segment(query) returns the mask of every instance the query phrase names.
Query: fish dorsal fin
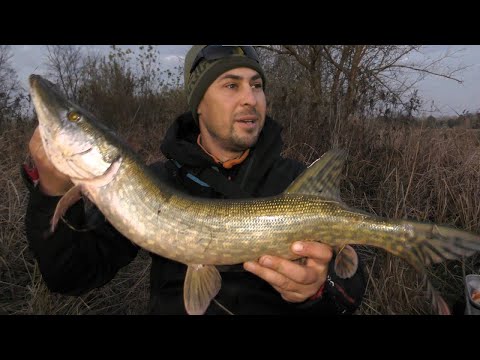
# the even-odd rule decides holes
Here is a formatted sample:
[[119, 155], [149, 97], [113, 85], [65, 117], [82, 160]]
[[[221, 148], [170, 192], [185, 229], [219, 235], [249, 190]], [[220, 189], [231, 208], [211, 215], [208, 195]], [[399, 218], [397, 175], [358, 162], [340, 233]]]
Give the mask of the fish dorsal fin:
[[191, 315], [200, 315], [204, 314], [210, 304], [211, 300], [218, 294], [221, 286], [221, 277], [215, 266], [209, 265], [188, 265], [184, 286], [184, 302], [187, 313]]
[[285, 193], [294, 194], [316, 195], [328, 200], [341, 201], [340, 196], [340, 175], [346, 159], [346, 151], [339, 149], [330, 150], [314, 162], [298, 177], [292, 183], [285, 191]]

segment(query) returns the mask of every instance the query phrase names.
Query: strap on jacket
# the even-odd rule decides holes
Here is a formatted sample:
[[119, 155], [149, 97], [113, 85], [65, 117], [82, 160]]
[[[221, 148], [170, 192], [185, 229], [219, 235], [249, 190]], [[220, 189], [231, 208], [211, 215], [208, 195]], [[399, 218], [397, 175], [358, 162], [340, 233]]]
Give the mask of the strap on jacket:
[[252, 196], [241, 188], [240, 185], [232, 181], [230, 181], [218, 171], [213, 169], [213, 167], [209, 167], [204, 169], [200, 172], [201, 179], [187, 170], [179, 163], [175, 160], [171, 160], [179, 170], [182, 169], [186, 172], [186, 177], [200, 185], [204, 187], [212, 187], [216, 191], [223, 194], [228, 198], [251, 198]]

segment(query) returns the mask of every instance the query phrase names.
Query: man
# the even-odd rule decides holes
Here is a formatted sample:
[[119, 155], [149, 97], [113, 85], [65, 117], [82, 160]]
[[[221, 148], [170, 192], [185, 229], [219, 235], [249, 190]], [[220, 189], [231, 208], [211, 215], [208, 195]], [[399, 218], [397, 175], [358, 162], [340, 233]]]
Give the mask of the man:
[[[281, 127], [266, 114], [265, 75], [254, 48], [249, 46], [232, 46], [203, 45], [192, 47], [185, 59], [185, 89], [191, 111], [178, 117], [166, 134], [161, 149], [168, 160], [164, 164], [158, 163], [152, 165], [158, 176], [181, 191], [200, 197], [215, 198], [242, 198], [271, 196], [281, 193], [306, 168], [301, 163], [279, 157], [282, 149]], [[39, 176], [36, 186], [32, 186], [26, 218], [27, 237], [47, 285], [52, 291], [72, 295], [78, 295], [105, 284], [112, 279], [120, 268], [128, 264], [137, 255], [138, 247], [122, 236], [107, 222], [100, 222], [102, 218], [96, 208], [85, 211], [83, 201], [78, 202], [66, 213], [65, 222], [60, 222], [56, 231], [46, 240], [44, 235], [58, 200], [72, 185], [66, 177], [56, 171], [45, 156], [37, 131], [30, 141], [30, 148]], [[222, 287], [205, 314], [328, 314], [351, 313], [359, 307], [365, 288], [365, 281], [361, 270], [348, 280], [337, 279], [332, 270], [332, 249], [322, 243], [305, 242], [292, 245], [292, 251], [307, 259], [302, 263], [267, 255], [254, 262], [221, 267]], [[185, 314], [183, 299], [183, 286], [186, 270], [183, 264], [152, 254], [150, 314]]]

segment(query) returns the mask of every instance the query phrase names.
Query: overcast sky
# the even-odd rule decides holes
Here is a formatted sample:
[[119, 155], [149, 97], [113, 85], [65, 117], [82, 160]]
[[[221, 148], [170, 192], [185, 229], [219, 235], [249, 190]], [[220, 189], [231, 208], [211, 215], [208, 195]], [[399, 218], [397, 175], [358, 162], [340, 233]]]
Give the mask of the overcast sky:
[[[425, 110], [435, 110], [434, 115], [450, 115], [463, 112], [464, 110], [473, 112], [480, 111], [480, 45], [451, 46], [445, 45], [437, 45], [433, 46], [426, 46], [423, 50], [424, 56], [437, 57], [448, 51], [456, 53], [443, 64], [450, 66], [467, 66], [467, 69], [455, 75], [464, 82], [460, 84], [454, 81], [433, 76], [428, 77], [417, 84], [420, 96], [424, 99]], [[22, 83], [26, 85], [27, 76], [34, 72], [41, 74], [44, 70], [43, 65], [45, 59], [46, 47], [41, 45], [11, 45], [13, 56], [12, 62]], [[157, 47], [164, 67], [176, 65], [182, 61], [191, 45], [161, 45]], [[107, 54], [109, 50], [109, 45], [88, 45], [85, 50], [92, 51], [97, 51]], [[136, 46], [122, 45], [122, 47], [134, 48]]]

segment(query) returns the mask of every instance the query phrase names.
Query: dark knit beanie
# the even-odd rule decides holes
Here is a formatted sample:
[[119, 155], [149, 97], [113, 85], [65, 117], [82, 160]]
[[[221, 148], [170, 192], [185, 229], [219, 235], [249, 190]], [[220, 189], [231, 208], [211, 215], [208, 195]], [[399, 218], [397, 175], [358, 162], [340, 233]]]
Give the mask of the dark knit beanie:
[[263, 82], [263, 86], [265, 86], [265, 75], [262, 66], [255, 60], [246, 56], [240, 46], [237, 47], [233, 46], [232, 47], [239, 50], [235, 53], [215, 60], [208, 60], [204, 59], [198, 63], [192, 73], [190, 73], [191, 68], [197, 56], [207, 45], [194, 45], [188, 52], [185, 58], [184, 75], [184, 84], [188, 105], [198, 126], [198, 116], [197, 112], [198, 106], [209, 86], [223, 73], [234, 68], [243, 67], [247, 67], [256, 71], [261, 75]]

